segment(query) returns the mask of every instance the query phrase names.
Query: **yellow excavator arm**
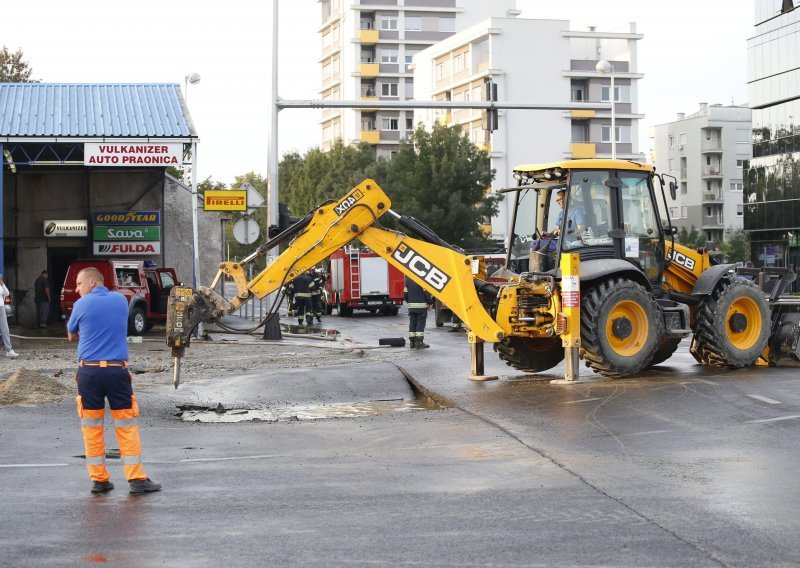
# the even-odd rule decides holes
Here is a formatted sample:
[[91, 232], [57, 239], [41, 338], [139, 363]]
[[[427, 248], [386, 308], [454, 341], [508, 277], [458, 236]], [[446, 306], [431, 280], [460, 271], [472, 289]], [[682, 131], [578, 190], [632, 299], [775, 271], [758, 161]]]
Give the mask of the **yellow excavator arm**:
[[[380, 217], [390, 211], [391, 201], [375, 181], [367, 179], [358, 185], [339, 201], [322, 205], [295, 225], [295, 232], [301, 230], [282, 253], [249, 282], [245, 275], [245, 265], [255, 254], [241, 263], [223, 262], [211, 287], [186, 288], [177, 286], [171, 293], [167, 321], [167, 344], [173, 348], [173, 357], [180, 358], [190, 341], [191, 332], [199, 322], [217, 319], [225, 313], [232, 313], [253, 296], [260, 298], [278, 290], [346, 244], [357, 238], [449, 307], [477, 337], [484, 341], [495, 342], [503, 338], [504, 332], [482, 305], [474, 281], [478, 260], [442, 244], [435, 244], [411, 237], [403, 233], [375, 226]], [[237, 286], [237, 296], [229, 301], [212, 290], [223, 276], [233, 279]], [[391, 212], [397, 219], [408, 219]]]

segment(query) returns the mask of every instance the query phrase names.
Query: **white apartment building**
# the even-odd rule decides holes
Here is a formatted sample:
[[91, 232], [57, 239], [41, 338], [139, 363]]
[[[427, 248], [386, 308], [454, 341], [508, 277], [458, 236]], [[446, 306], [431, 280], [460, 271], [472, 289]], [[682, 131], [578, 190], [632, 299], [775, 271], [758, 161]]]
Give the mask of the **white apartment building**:
[[[680, 112], [676, 121], [654, 126], [654, 150], [656, 171], [674, 176], [679, 183], [675, 201], [667, 194], [670, 219], [673, 225], [690, 230], [692, 226], [703, 233], [712, 247], [724, 240], [726, 229], [743, 229], [743, 164], [752, 157], [751, 122], [752, 110], [746, 107], [700, 104], [699, 110], [688, 116]], [[667, 217], [662, 209], [662, 217]]]
[[[402, 101], [414, 99], [413, 75], [409, 67], [418, 52], [491, 15], [512, 15], [517, 13], [514, 0], [320, 0], [322, 21], [319, 29], [322, 45], [320, 63], [322, 72], [321, 99]], [[403, 138], [414, 129], [413, 111], [383, 110], [323, 109], [321, 121], [323, 150], [328, 149], [339, 138], [345, 142], [364, 141], [375, 146], [378, 157], [389, 157]]]
[[[484, 83], [490, 79], [498, 86], [498, 101], [551, 104], [580, 102], [608, 104], [611, 100], [610, 76], [596, 71], [596, 64], [605, 58], [614, 68], [616, 154], [618, 158], [644, 160], [639, 148], [639, 121], [645, 116], [638, 113], [638, 80], [644, 77], [637, 70], [637, 43], [643, 36], [637, 33], [633, 22], [625, 32], [602, 32], [592, 28], [585, 31], [571, 30], [567, 20], [545, 20], [492, 16], [418, 53], [414, 58], [414, 82], [419, 98], [438, 100], [485, 100]], [[484, 146], [489, 152], [496, 174], [492, 192], [515, 184], [513, 167], [527, 163], [544, 163], [573, 158], [607, 158], [611, 156], [611, 110], [593, 109], [569, 111], [509, 110], [499, 111], [498, 129], [491, 134], [482, 127], [482, 110], [417, 110], [415, 120], [430, 125], [435, 121], [460, 125], [475, 143]], [[511, 203], [505, 199], [487, 231], [495, 239], [507, 239]]]

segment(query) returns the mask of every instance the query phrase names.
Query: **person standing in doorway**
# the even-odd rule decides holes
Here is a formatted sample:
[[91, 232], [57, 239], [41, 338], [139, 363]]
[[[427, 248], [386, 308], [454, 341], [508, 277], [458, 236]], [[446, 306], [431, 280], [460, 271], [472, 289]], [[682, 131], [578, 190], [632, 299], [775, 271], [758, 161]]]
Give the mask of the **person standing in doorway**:
[[91, 493], [104, 493], [114, 488], [105, 465], [104, 429], [105, 399], [108, 400], [114, 422], [124, 472], [129, 484], [129, 493], [146, 493], [160, 490], [162, 485], [152, 482], [143, 471], [138, 423], [139, 410], [132, 388], [132, 376], [128, 369], [127, 325], [128, 319], [128, 302], [122, 294], [106, 289], [102, 272], [91, 266], [80, 271], [76, 279], [76, 287], [81, 297], [75, 302], [72, 314], [67, 324], [69, 342], [77, 340], [79, 365], [77, 376], [78, 395], [76, 399], [85, 445], [85, 453], [88, 471], [93, 482]]
[[431, 295], [427, 292], [418, 284], [406, 276], [405, 281], [404, 299], [407, 303], [409, 318], [409, 339], [411, 348], [429, 348], [430, 346], [424, 342], [424, 333], [426, 322], [428, 309], [433, 301]]
[[37, 324], [40, 327], [46, 327], [49, 319], [50, 306], [51, 298], [48, 277], [48, 271], [45, 269], [35, 281], [34, 286], [34, 300], [36, 308]]
[[0, 334], [7, 357], [18, 357], [18, 353], [14, 352], [10, 339], [10, 331], [8, 325], [5, 304], [5, 300], [10, 294], [10, 293], [3, 280], [3, 274], [0, 274]]

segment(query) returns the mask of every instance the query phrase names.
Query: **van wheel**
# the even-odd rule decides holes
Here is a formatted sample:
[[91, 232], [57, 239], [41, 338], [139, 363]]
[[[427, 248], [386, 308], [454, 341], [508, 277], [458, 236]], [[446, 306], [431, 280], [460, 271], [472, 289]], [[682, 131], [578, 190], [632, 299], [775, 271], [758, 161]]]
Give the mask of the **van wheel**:
[[145, 332], [147, 323], [146, 315], [143, 309], [139, 307], [134, 307], [131, 313], [128, 331], [130, 335], [135, 335], [140, 336]]

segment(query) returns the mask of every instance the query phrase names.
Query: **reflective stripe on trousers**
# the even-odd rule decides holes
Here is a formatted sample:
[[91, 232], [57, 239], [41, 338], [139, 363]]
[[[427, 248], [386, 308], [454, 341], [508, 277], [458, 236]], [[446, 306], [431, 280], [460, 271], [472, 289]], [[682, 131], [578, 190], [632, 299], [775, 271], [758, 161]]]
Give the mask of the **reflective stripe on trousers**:
[[[124, 473], [127, 480], [147, 478], [142, 466], [142, 453], [138, 425], [139, 408], [130, 384], [131, 377], [127, 369], [120, 367], [82, 367], [77, 374], [79, 394], [76, 398], [77, 411], [80, 418], [85, 447], [86, 463], [91, 479], [97, 481], [108, 481], [110, 477], [105, 464], [104, 422], [105, 410], [105, 397], [109, 402]], [[87, 405], [99, 408], [86, 408]]]

